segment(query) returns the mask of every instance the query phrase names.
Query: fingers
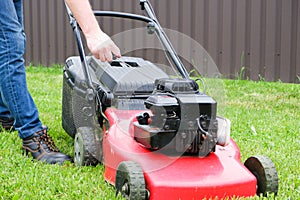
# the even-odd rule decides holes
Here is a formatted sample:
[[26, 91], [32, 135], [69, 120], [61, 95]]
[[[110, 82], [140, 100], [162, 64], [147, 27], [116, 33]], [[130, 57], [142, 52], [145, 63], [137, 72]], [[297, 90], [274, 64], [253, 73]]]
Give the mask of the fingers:
[[112, 51], [112, 52], [116, 57], [120, 58], [121, 56], [120, 50], [115, 44], [114, 46], [111, 51]]
[[119, 48], [114, 44], [111, 46], [110, 46], [109, 50], [106, 55], [107, 61], [110, 62], [114, 59], [116, 59], [116, 57], [119, 58], [121, 57], [121, 54]]
[[102, 62], [105, 62], [107, 60], [105, 54], [100, 52], [98, 53], [100, 54], [97, 54], [99, 58]]
[[121, 55], [120, 51], [118, 47], [114, 45], [114, 46], [103, 47], [97, 50], [97, 52], [93, 53], [96, 58], [101, 60], [103, 62], [107, 61], [110, 62], [113, 60], [113, 55], [114, 55], [119, 58], [121, 57]]
[[[107, 61], [110, 62], [113, 60], [113, 55], [114, 55], [119, 58], [120, 57], [121, 57], [120, 49], [116, 46], [112, 40], [109, 39], [104, 42], [100, 43], [101, 44], [97, 46], [93, 48], [94, 47], [89, 48], [92, 49], [91, 52], [95, 57], [103, 62]], [[95, 44], [94, 42], [93, 44]]]
[[120, 57], [121, 57], [120, 51], [118, 47], [114, 46], [109, 46], [107, 47], [103, 47], [97, 50], [98, 51], [94, 53], [94, 55], [95, 57], [103, 62], [107, 61], [110, 62], [114, 59], [113, 56], [114, 55], [119, 58]]

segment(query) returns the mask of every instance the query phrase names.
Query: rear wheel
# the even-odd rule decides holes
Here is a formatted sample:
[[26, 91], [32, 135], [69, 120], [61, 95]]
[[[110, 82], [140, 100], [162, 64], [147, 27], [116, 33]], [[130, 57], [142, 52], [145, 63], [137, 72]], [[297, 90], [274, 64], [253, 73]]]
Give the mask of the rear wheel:
[[268, 157], [262, 156], [254, 156], [247, 159], [244, 164], [252, 174], [256, 177], [257, 181], [257, 195], [261, 195], [266, 196], [273, 193], [273, 194], [277, 195], [278, 189], [278, 177], [276, 169], [274, 164]]
[[95, 166], [99, 163], [101, 162], [102, 156], [102, 148], [101, 137], [102, 133], [100, 132], [101, 130], [94, 129], [90, 127], [81, 127], [77, 129], [77, 132], [74, 141], [74, 161], [75, 165], [79, 166], [83, 166], [90, 165]]
[[135, 162], [131, 161], [124, 161], [119, 164], [116, 174], [115, 188], [118, 195], [118, 191], [119, 192], [127, 199], [132, 200], [144, 200], [146, 199], [146, 195], [145, 182], [143, 172], [139, 164]]

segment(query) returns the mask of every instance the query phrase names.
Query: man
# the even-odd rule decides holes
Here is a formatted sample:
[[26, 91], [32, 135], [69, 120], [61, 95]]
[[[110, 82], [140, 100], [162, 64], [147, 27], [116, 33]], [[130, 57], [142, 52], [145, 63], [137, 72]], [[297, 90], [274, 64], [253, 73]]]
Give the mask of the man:
[[[23, 20], [23, 0], [1, 0], [0, 3], [0, 126], [8, 130], [14, 129], [18, 131], [19, 137], [23, 140], [23, 144], [22, 148], [27, 154], [31, 154], [34, 159], [52, 164], [56, 163], [61, 164], [67, 161], [72, 161], [71, 157], [60, 152], [47, 132], [47, 128], [43, 127], [39, 118], [37, 109], [27, 88], [24, 61], [23, 57], [25, 50], [25, 44], [26, 40], [24, 31]], [[88, 0], [66, 0], [67, 3], [78, 22], [86, 38], [88, 47], [95, 57], [103, 61], [112, 61], [112, 53], [120, 58], [120, 52], [118, 48], [106, 34], [102, 32], [93, 14]]]

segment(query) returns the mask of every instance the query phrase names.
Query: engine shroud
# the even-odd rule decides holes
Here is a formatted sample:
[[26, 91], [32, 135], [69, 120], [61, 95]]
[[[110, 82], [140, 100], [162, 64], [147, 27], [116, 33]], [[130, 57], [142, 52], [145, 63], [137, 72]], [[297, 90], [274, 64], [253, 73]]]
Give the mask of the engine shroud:
[[154, 92], [145, 101], [146, 108], [151, 110], [151, 116], [148, 112], [137, 115], [137, 121], [134, 125], [134, 135], [136, 140], [145, 147], [154, 150], [165, 150], [169, 152], [195, 154], [199, 156], [206, 156], [211, 152], [215, 150], [215, 146], [217, 142], [217, 126], [216, 114], [217, 104], [215, 100], [209, 96], [198, 91], [196, 84], [193, 80], [181, 79], [173, 79], [166, 78], [156, 80]]

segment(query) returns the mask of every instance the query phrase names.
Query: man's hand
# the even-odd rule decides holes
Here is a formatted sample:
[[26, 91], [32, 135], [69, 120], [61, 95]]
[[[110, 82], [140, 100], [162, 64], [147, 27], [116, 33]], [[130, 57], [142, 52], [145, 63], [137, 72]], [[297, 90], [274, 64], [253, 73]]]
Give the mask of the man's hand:
[[111, 62], [113, 59], [113, 55], [115, 55], [117, 57], [121, 57], [120, 51], [119, 49], [111, 39], [108, 35], [103, 32], [100, 32], [102, 33], [89, 37], [88, 35], [87, 38], [87, 43], [88, 47], [91, 52], [96, 58], [101, 60], [102, 62], [106, 61]]

